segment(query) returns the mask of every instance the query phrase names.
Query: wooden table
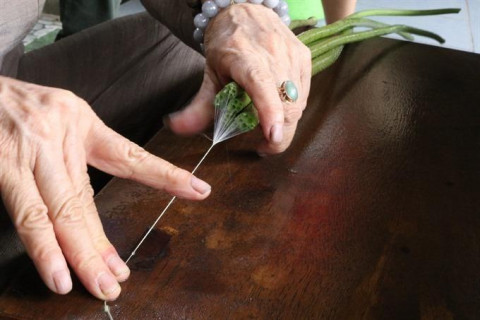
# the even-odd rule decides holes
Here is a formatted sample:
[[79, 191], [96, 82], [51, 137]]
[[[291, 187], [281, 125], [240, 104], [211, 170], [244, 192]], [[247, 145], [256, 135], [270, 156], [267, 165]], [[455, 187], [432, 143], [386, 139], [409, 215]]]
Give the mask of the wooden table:
[[[480, 319], [480, 55], [384, 39], [377, 39], [347, 47], [340, 61], [313, 80], [310, 101], [291, 147], [281, 155], [261, 159], [252, 151], [258, 135], [247, 134], [216, 146], [199, 170], [198, 175], [211, 183], [214, 191], [205, 202], [177, 201], [133, 261], [131, 279], [123, 285], [122, 297], [110, 305], [116, 319]], [[0, 312], [6, 319], [106, 319], [101, 302], [92, 298], [77, 282], [72, 294], [59, 296], [47, 292], [27, 258], [9, 276], [10, 281], [0, 297]], [[95, 198], [107, 233], [123, 257], [127, 257], [140, 238], [169, 200], [170, 196], [132, 182], [115, 179]], [[192, 169], [210, 144], [204, 137], [181, 138], [162, 129], [147, 146], [152, 152], [185, 168]]]

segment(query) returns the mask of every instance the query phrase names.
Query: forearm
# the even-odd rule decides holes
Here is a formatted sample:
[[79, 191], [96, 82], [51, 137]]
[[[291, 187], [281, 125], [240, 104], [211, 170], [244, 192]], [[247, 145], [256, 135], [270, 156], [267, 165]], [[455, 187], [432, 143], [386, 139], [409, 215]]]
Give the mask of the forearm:
[[347, 16], [355, 11], [356, 0], [322, 0], [322, 2], [325, 14], [326, 21], [328, 24], [334, 22]]

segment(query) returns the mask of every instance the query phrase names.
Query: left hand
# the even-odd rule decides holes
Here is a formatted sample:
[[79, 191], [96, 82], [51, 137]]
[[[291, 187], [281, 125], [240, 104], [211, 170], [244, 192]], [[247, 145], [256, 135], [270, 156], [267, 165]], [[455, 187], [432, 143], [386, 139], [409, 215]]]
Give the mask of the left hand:
[[115, 300], [120, 294], [120, 282], [128, 278], [130, 271], [106, 236], [94, 203], [93, 192], [87, 172], [87, 163], [108, 173], [124, 178], [132, 179], [158, 189], [163, 189], [175, 195], [194, 200], [204, 200], [210, 193], [210, 186], [187, 171], [179, 168], [149, 153], [142, 148], [111, 130], [98, 117], [86, 102], [72, 93], [61, 89], [41, 86], [0, 76], [0, 196], [25, 247], [45, 284], [53, 291], [60, 294], [67, 294], [72, 287], [69, 265], [90, 293], [102, 300]]
[[[171, 115], [168, 125], [174, 132], [186, 134], [196, 133], [206, 128], [212, 120], [214, 111], [212, 105], [217, 92], [232, 79], [247, 91], [257, 108], [265, 140], [256, 150], [261, 154], [274, 154], [284, 151], [291, 143], [299, 120], [306, 105], [310, 87], [311, 73], [311, 57], [309, 49], [299, 41], [293, 33], [280, 19], [274, 11], [261, 5], [244, 3], [232, 5], [220, 11], [217, 16], [210, 21], [205, 34], [206, 64], [203, 83], [197, 95], [188, 107], [182, 111]], [[286, 80], [294, 81], [300, 95], [296, 102], [289, 104], [281, 101], [277, 88]]]

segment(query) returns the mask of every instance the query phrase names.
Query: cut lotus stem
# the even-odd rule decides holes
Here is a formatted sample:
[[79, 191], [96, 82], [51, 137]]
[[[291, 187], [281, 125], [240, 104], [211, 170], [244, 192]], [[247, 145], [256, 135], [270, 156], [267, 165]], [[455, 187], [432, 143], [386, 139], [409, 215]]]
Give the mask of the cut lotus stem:
[[223, 89], [219, 92], [217, 94], [215, 98], [214, 103], [215, 108], [223, 108], [227, 106], [229, 102], [233, 100], [237, 95], [239, 90], [239, 86], [235, 83], [230, 83], [226, 85], [225, 85]]
[[255, 128], [259, 123], [258, 115], [257, 111], [253, 105], [254, 104], [249, 104], [242, 112], [235, 117], [233, 124], [236, 128], [238, 130], [242, 132], [246, 132], [251, 130]]
[[406, 32], [414, 34], [418, 34], [424, 36], [434, 39], [441, 43], [445, 40], [438, 35], [434, 33], [428, 31], [410, 27], [403, 25], [396, 25], [388, 27], [380, 28], [368, 31], [358, 32], [346, 35], [342, 35], [328, 39], [324, 40], [310, 46], [310, 48], [312, 55], [312, 59], [320, 55], [341, 45], [350, 43], [357, 42], [371, 38], [389, 34], [394, 33], [402, 32]]
[[230, 82], [216, 95], [214, 103], [215, 107], [215, 117], [220, 125], [215, 125], [214, 136], [214, 142], [217, 142], [237, 134], [253, 129], [258, 123], [253, 120], [258, 118], [257, 113], [252, 111], [253, 106], [251, 99], [245, 91], [234, 82]]

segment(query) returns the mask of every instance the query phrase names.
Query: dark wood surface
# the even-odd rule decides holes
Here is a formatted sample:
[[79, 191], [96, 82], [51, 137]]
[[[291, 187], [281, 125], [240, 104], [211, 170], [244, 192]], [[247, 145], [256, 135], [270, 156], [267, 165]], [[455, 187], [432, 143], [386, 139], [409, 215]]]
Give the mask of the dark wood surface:
[[[480, 55], [390, 40], [378, 39], [347, 47], [340, 61], [313, 80], [310, 101], [291, 147], [281, 155], [261, 159], [253, 151], [258, 134], [246, 134], [216, 146], [196, 174], [213, 185], [212, 195], [204, 202], [176, 201], [131, 264], [132, 276], [122, 287], [124, 293], [110, 306], [116, 319], [480, 319]], [[77, 282], [71, 295], [59, 296], [49, 293], [41, 283], [31, 264], [26, 260], [11, 273], [7, 287], [0, 296], [0, 314], [10, 319], [106, 319], [101, 302], [92, 298]], [[170, 196], [132, 182], [115, 179], [95, 198], [107, 233], [123, 257], [127, 257], [148, 227], [168, 202]], [[184, 138], [162, 129], [147, 146], [152, 152], [184, 168], [192, 169], [210, 145], [204, 137]]]

